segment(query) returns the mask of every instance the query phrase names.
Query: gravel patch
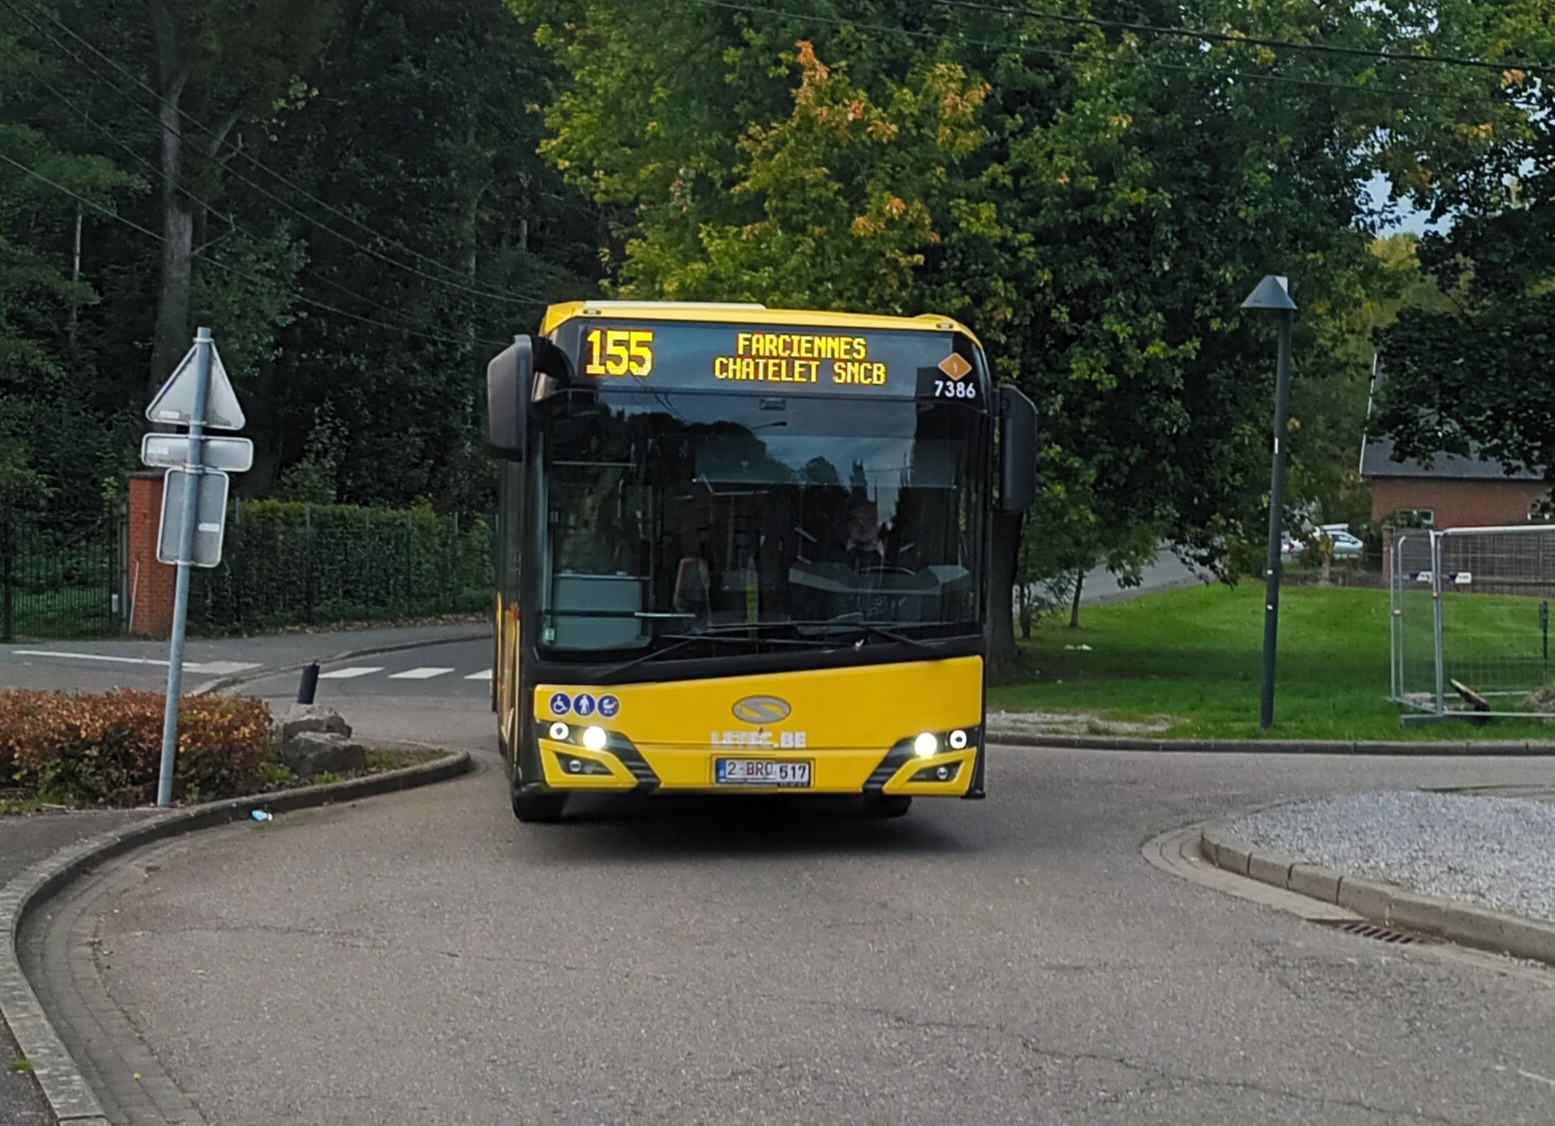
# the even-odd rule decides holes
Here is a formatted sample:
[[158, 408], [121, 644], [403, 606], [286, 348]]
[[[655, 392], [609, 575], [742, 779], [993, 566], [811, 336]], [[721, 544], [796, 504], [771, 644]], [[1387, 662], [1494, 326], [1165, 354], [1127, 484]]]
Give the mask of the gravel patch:
[[1128, 721], [1108, 719], [1091, 712], [1077, 711], [1055, 712], [1031, 711], [1010, 712], [1006, 711], [993, 711], [986, 714], [987, 727], [991, 730], [1036, 734], [1079, 735], [1133, 735], [1156, 734], [1163, 732], [1181, 721], [1172, 717], [1158, 716], [1142, 721]]
[[1230, 832], [1238, 838], [1349, 874], [1370, 877], [1430, 895], [1472, 903], [1539, 920], [1555, 922], [1555, 805], [1525, 798], [1432, 793], [1411, 791], [1376, 793], [1303, 801], [1259, 812], [1231, 824]]

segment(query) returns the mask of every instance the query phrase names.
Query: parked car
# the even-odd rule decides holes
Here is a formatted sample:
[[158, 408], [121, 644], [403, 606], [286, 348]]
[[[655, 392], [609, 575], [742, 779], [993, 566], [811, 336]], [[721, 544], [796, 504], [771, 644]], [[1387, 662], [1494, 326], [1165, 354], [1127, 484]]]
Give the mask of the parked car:
[[[1310, 532], [1313, 540], [1328, 539], [1332, 544], [1332, 555], [1334, 559], [1357, 558], [1363, 555], [1365, 550], [1363, 541], [1348, 531], [1318, 528]], [[1291, 532], [1283, 533], [1281, 551], [1284, 556], [1297, 557], [1307, 548], [1307, 541], [1296, 537]]]
[[1346, 531], [1321, 532], [1332, 541], [1334, 558], [1352, 558], [1361, 556], [1364, 552], [1364, 544], [1359, 538]]

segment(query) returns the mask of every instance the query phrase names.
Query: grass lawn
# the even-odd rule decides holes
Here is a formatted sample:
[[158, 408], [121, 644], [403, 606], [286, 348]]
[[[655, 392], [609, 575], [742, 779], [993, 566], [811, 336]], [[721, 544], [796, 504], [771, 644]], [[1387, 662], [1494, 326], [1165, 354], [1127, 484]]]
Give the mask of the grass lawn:
[[[1263, 633], [1263, 584], [1245, 581], [1235, 588], [1216, 584], [1083, 609], [1081, 629], [1068, 629], [1066, 617], [1046, 620], [1022, 646], [1030, 670], [1020, 678], [988, 686], [988, 710], [1094, 713], [1107, 719], [1141, 721], [1170, 716], [1172, 721], [1159, 738], [1378, 740], [1555, 739], [1555, 728], [1539, 722], [1497, 719], [1479, 728], [1455, 721], [1406, 729], [1399, 724], [1400, 708], [1387, 699], [1390, 679], [1389, 601], [1387, 592], [1347, 588], [1285, 587], [1281, 593], [1274, 726], [1266, 732], [1259, 727]], [[1473, 604], [1490, 622], [1509, 613], [1507, 600], [1487, 596]]]

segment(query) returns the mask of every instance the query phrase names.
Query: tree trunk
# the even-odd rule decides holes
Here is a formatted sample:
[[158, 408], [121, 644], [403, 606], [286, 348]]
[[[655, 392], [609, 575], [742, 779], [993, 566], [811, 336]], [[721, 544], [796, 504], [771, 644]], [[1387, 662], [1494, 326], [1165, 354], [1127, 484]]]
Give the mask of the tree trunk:
[[995, 513], [993, 517], [991, 549], [992, 557], [987, 634], [989, 671], [995, 675], [1010, 675], [1020, 671], [1023, 665], [1015, 640], [1013, 600], [1020, 541], [1024, 514]]
[[182, 198], [168, 198], [163, 203], [163, 227], [164, 241], [157, 297], [156, 324], [149, 383], [152, 394], [166, 381], [191, 344], [189, 319], [194, 221], [193, 209]]
[[1078, 570], [1076, 575], [1071, 605], [1071, 615], [1069, 624], [1070, 628], [1080, 628], [1080, 608], [1085, 574], [1085, 570]]
[[183, 124], [179, 106], [187, 74], [175, 21], [165, 0], [150, 0], [151, 18], [158, 59], [160, 138], [160, 169], [162, 176], [163, 245], [157, 291], [156, 318], [148, 383], [152, 395], [161, 387], [190, 345], [189, 313], [194, 231], [194, 209], [187, 196], [181, 193], [183, 157]]

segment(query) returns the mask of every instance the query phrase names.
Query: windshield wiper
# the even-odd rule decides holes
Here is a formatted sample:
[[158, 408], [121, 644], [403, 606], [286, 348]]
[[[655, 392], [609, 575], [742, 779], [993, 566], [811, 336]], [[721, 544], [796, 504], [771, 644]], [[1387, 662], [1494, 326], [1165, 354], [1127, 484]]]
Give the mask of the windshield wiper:
[[819, 637], [803, 635], [789, 638], [756, 635], [779, 630], [815, 630], [846, 637], [855, 634], [877, 637], [931, 652], [935, 646], [875, 623], [842, 619], [837, 620], [777, 620], [711, 624], [702, 629], [684, 633], [658, 634], [656, 640], [670, 640], [672, 644], [645, 652], [606, 671], [603, 675], [612, 676], [641, 664], [659, 660], [702, 641], [730, 644], [754, 641], [769, 645], [802, 648], [833, 648], [843, 639], [836, 636]]
[[[794, 638], [753, 638], [748, 633], [758, 628], [756, 623], [711, 627], [707, 631], [679, 634], [659, 634], [656, 639], [670, 640], [674, 643], [662, 648], [652, 649], [607, 670], [603, 675], [612, 676], [641, 664], [662, 659], [670, 654], [702, 641], [738, 644], [758, 640], [768, 644], [808, 648], [831, 647], [833, 642], [820, 639]], [[789, 623], [764, 623], [770, 625]]]
[[[725, 623], [708, 627], [706, 631], [674, 636], [689, 637], [731, 637], [736, 634], [781, 629], [792, 629], [801, 636], [796, 639], [767, 638], [772, 643], [789, 643], [830, 644], [826, 639], [805, 636], [803, 631], [817, 631], [850, 634], [856, 631], [925, 650], [934, 648], [921, 640], [889, 628], [883, 624], [845, 618], [824, 620], [775, 620], [752, 623]], [[913, 625], [933, 623], [907, 623]]]
[[874, 636], [924, 650], [931, 650], [935, 648], [924, 641], [871, 622], [842, 620], [796, 623], [807, 628], [850, 633], [861, 630], [864, 636]]

